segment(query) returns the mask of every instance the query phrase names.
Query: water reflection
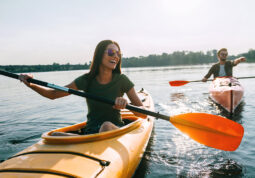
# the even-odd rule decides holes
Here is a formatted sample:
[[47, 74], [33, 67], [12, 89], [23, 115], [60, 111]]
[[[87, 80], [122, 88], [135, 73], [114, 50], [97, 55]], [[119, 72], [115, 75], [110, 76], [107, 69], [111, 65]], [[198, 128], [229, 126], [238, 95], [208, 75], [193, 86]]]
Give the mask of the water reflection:
[[211, 107], [212, 107], [212, 111], [213, 109], [216, 113], [225, 117], [239, 123], [242, 123], [241, 118], [242, 120], [242, 114], [244, 110], [245, 102], [246, 101], [242, 101], [237, 107], [234, 112], [235, 113], [230, 113], [227, 111], [220, 105], [214, 102], [213, 101], [209, 96], [208, 98], [209, 102]]
[[235, 178], [242, 177], [244, 173], [243, 167], [235, 161], [231, 159], [227, 158], [227, 156], [224, 152], [212, 150], [209, 153], [208, 149], [204, 148], [200, 148], [198, 149], [190, 150], [190, 154], [186, 154], [186, 158], [183, 158], [183, 162], [182, 165], [178, 165], [177, 173], [177, 177], [198, 177], [223, 178], [228, 177]]
[[[174, 146], [172, 149], [175, 149], [175, 155], [168, 154], [164, 155], [160, 154], [159, 156], [162, 163], [163, 161], [167, 167], [176, 167], [176, 177], [242, 177], [244, 172], [242, 166], [235, 161], [231, 159], [229, 159], [227, 153], [222, 151], [211, 148], [206, 147], [197, 143], [186, 137], [181, 134], [171, 135]], [[176, 106], [172, 103], [178, 104], [176, 109], [180, 112], [177, 114], [184, 112], [202, 112], [211, 113], [217, 115], [222, 115], [229, 118], [229, 113], [215, 104], [212, 100], [208, 99], [208, 94], [202, 98], [198, 96], [186, 95], [181, 92], [170, 93], [170, 107], [174, 108]], [[242, 116], [242, 112], [245, 104], [243, 101], [236, 109], [234, 114], [232, 116], [232, 120], [241, 122]]]
[[242, 166], [237, 163], [236, 161], [230, 159], [226, 159], [219, 163], [214, 163], [214, 164], [210, 166], [212, 166], [211, 173], [210, 171], [209, 177], [221, 178], [228, 177], [233, 177], [237, 178], [239, 177], [243, 177], [243, 170]]
[[171, 93], [171, 98], [170, 98], [172, 102], [179, 101], [180, 100], [184, 100], [185, 98], [185, 97], [184, 93]]
[[241, 123], [242, 116], [243, 110], [244, 112], [245, 101], [242, 101], [235, 110], [235, 111], [231, 116], [230, 114], [230, 119], [232, 119], [234, 121]]

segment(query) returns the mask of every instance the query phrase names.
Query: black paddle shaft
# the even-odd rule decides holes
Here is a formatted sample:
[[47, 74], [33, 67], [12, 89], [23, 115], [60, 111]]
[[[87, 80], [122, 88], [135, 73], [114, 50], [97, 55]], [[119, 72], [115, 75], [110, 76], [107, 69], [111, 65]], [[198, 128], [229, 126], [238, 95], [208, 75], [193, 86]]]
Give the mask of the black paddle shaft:
[[[46, 87], [62, 91], [79, 96], [94, 100], [101, 102], [103, 102], [111, 105], [115, 105], [115, 102], [106, 98], [100, 97], [101, 96], [96, 96], [86, 92], [83, 92], [72, 89], [65, 87], [60, 86], [42, 81], [31, 78], [27, 79], [27, 81], [31, 83], [32, 83]], [[169, 121], [170, 117], [165, 115], [147, 110], [131, 105], [127, 104], [125, 108], [136, 112], [141, 113], [165, 120]], [[16, 79], [19, 79], [19, 75], [12, 73], [6, 71], [0, 70], [0, 74], [6, 76]]]

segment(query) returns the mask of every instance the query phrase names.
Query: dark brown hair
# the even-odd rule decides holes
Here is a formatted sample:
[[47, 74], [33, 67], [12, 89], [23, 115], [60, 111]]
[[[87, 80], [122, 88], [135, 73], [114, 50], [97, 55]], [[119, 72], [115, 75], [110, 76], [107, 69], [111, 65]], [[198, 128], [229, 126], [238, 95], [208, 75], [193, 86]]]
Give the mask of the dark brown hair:
[[222, 49], [218, 50], [217, 55], [219, 57], [221, 52], [224, 51], [228, 52], [226, 48], [220, 48]]

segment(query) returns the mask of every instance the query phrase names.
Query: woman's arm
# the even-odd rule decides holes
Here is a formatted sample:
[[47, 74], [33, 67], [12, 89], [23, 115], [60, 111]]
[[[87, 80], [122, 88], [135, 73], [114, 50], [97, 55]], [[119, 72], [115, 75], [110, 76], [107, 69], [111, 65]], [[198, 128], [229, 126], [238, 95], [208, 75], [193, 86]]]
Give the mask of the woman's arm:
[[[127, 93], [127, 95], [130, 100], [132, 105], [139, 106], [143, 109], [144, 109], [143, 103], [142, 103], [137, 94], [134, 88], [131, 88]], [[140, 113], [132, 111], [135, 115], [139, 117], [146, 118], [147, 116], [147, 115]]]
[[[130, 100], [132, 105], [139, 106], [143, 109], [144, 109], [143, 104], [137, 95], [134, 89], [135, 88], [131, 88], [127, 93], [127, 95]], [[126, 99], [122, 97], [117, 97], [115, 100], [115, 105], [112, 107], [115, 109], [124, 109], [126, 107], [127, 103], [128, 103]], [[147, 115], [140, 113], [132, 111], [135, 115], [139, 117], [146, 118], [147, 116]]]
[[[50, 99], [55, 99], [70, 95], [70, 94], [65, 92], [49, 88], [43, 87], [42, 86], [27, 82], [28, 77], [29, 78], [33, 78], [33, 75], [29, 74], [21, 74], [19, 77], [20, 81], [22, 81], [25, 85], [33, 90], [42, 96], [43, 96]], [[76, 84], [73, 82], [71, 82], [71, 83], [65, 86], [65, 87], [77, 90]]]

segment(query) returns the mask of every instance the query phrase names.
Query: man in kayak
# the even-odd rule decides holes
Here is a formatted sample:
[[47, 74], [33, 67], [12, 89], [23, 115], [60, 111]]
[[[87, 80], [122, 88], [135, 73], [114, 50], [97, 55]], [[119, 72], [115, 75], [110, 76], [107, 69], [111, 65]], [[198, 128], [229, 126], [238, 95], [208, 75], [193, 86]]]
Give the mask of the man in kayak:
[[227, 60], [228, 52], [226, 48], [223, 48], [219, 50], [217, 54], [219, 62], [215, 64], [211, 67], [209, 71], [204, 77], [202, 80], [204, 82], [206, 82], [211, 75], [213, 74], [214, 78], [218, 77], [227, 76], [232, 76], [233, 70], [232, 70], [234, 66], [235, 66], [241, 62], [247, 61], [245, 57], [241, 57], [236, 59], [233, 61], [231, 61]]
[[[87, 123], [83, 131], [84, 134], [90, 134], [112, 130], [124, 126], [124, 122], [121, 120], [120, 109], [124, 109], [126, 107], [127, 101], [123, 96], [125, 92], [126, 93], [132, 104], [136, 106], [143, 106], [134, 88], [134, 84], [129, 80], [127, 76], [121, 73], [121, 53], [119, 45], [115, 42], [110, 40], [104, 40], [99, 43], [96, 48], [94, 54], [93, 60], [89, 72], [78, 77], [74, 81], [67, 85], [65, 87], [77, 90], [82, 90], [91, 94], [102, 97], [107, 98], [111, 100], [115, 100], [115, 104], [113, 107], [107, 104], [89, 99], [86, 99], [88, 110], [87, 119]], [[19, 79], [27, 85], [27, 86], [43, 96], [50, 99], [55, 99], [70, 95], [71, 94], [61, 91], [47, 88], [34, 84], [27, 82], [27, 78], [33, 78], [32, 74], [21, 74]], [[137, 116], [144, 117], [144, 115], [139, 113], [133, 113], [137, 115]], [[65, 135], [69, 133], [57, 133], [54, 135]]]

